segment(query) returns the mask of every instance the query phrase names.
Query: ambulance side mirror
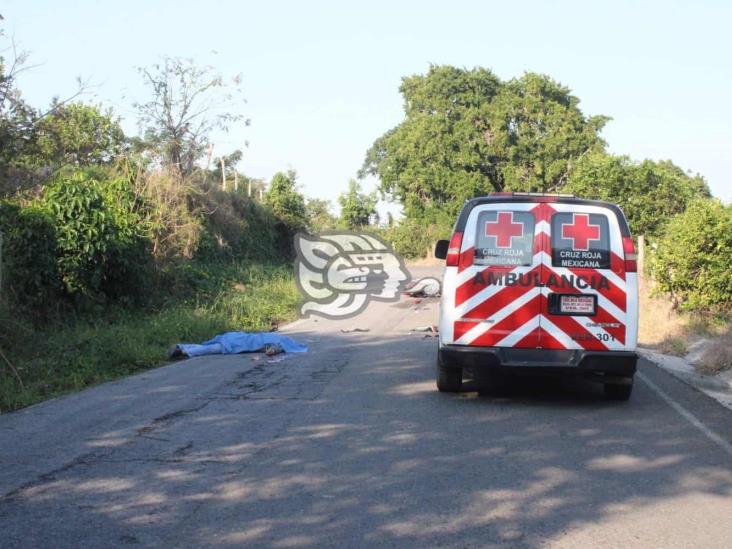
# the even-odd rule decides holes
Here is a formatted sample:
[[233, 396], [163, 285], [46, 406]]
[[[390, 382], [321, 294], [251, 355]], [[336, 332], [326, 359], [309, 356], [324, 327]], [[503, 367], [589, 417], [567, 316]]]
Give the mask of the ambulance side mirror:
[[436, 258], [441, 259], [446, 259], [449, 246], [449, 240], [438, 240], [435, 246], [434, 254]]

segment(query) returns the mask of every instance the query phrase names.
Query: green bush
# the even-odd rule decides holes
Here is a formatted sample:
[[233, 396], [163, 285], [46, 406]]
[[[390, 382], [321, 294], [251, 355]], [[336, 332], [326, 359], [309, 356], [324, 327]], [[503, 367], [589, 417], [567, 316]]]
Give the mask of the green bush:
[[195, 255], [199, 259], [216, 261], [222, 259], [279, 261], [283, 259], [282, 250], [289, 246], [289, 242], [282, 242], [277, 228], [280, 223], [269, 208], [241, 193], [224, 192], [210, 184], [203, 184], [201, 194], [196, 198], [201, 202], [199, 209], [203, 212], [202, 221], [204, 229]]
[[386, 241], [390, 243], [396, 252], [408, 259], [423, 258], [431, 255], [434, 245], [437, 240], [450, 238], [451, 231], [450, 228], [443, 224], [427, 224], [412, 220], [403, 220], [401, 223], [385, 230], [383, 236]]
[[36, 206], [30, 206], [23, 208], [18, 204], [4, 200], [0, 205], [0, 233], [2, 233], [2, 288], [0, 288], [2, 298], [14, 306], [29, 311], [34, 311], [44, 314], [56, 304], [59, 295], [60, 287], [56, 265], [56, 239], [53, 218], [44, 210]]
[[140, 205], [129, 182], [124, 177], [107, 177], [105, 173], [98, 170], [85, 170], [63, 174], [43, 190], [43, 203], [53, 217], [56, 228], [58, 257], [57, 264], [59, 273], [65, 292], [77, 300], [91, 298], [96, 301], [108, 298], [115, 299], [123, 298], [137, 300], [143, 297], [149, 287], [150, 263], [145, 227], [139, 214]]
[[627, 217], [632, 233], [655, 238], [661, 233], [666, 222], [675, 215], [683, 212], [692, 200], [710, 197], [709, 187], [701, 176], [691, 176], [669, 161], [656, 162], [648, 160], [638, 163], [625, 156], [612, 156], [600, 151], [582, 157], [573, 165], [567, 184], [562, 187], [561, 192], [571, 193], [584, 198], [600, 199], [619, 204]]
[[692, 202], [685, 212], [673, 218], [668, 224], [659, 242], [652, 264], [652, 271], [661, 291], [670, 293], [676, 306], [684, 310], [704, 311], [729, 308], [732, 301], [732, 208], [712, 199], [701, 199]]

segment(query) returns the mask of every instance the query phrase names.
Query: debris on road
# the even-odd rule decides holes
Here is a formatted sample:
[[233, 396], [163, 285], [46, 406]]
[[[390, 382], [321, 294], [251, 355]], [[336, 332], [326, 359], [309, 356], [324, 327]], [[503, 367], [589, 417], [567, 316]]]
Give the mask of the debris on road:
[[370, 332], [370, 329], [366, 328], [363, 328], [354, 327], [346, 329], [341, 329], [342, 334], [343, 333], [364, 332]]
[[268, 358], [266, 361], [267, 364], [273, 364], [282, 362], [289, 358], [289, 356], [285, 355], [281, 355], [283, 356], [272, 357], [274, 358]]
[[439, 331], [437, 326], [435, 325], [426, 325], [428, 326], [417, 327], [412, 329], [411, 331], [414, 332], [431, 332], [436, 333]]
[[278, 352], [295, 353], [303, 353], [308, 351], [307, 345], [302, 344], [293, 339], [278, 333], [269, 332], [265, 333], [226, 332], [200, 344], [189, 344], [183, 343], [172, 346], [168, 352], [168, 357], [172, 359], [217, 354], [237, 354], [247, 352], [253, 352], [266, 351], [268, 345], [273, 351], [279, 348]]
[[423, 338], [438, 337], [439, 328], [435, 325], [425, 325], [427, 326], [416, 327], [409, 331], [407, 335], [411, 335], [415, 333], [424, 333]]
[[438, 279], [431, 277], [425, 277], [418, 280], [408, 287], [404, 293], [412, 297], [435, 297], [440, 295], [441, 285], [440, 281]]

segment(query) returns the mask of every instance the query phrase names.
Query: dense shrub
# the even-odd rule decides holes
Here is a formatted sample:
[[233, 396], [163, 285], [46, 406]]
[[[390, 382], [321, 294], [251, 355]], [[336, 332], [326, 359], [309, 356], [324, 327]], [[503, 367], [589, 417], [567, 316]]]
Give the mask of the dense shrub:
[[400, 223], [385, 230], [383, 235], [384, 239], [392, 245], [395, 251], [404, 257], [410, 259], [427, 257], [431, 255], [434, 245], [437, 240], [450, 238], [450, 229], [447, 225], [441, 224], [432, 224], [428, 225], [412, 220], [404, 220]]
[[200, 259], [214, 260], [219, 259], [239, 259], [277, 261], [282, 259], [282, 250], [287, 249], [288, 243], [281, 241], [281, 234], [278, 230], [278, 225], [282, 222], [273, 215], [271, 209], [241, 193], [226, 192], [219, 189], [217, 185], [204, 181], [200, 187], [202, 191], [196, 198], [202, 215], [203, 231], [196, 255]]
[[0, 204], [0, 232], [2, 236], [2, 286], [0, 290], [4, 299], [12, 306], [43, 313], [56, 305], [60, 288], [56, 266], [56, 241], [53, 220], [45, 210], [36, 206], [21, 208], [18, 204], [3, 200]]
[[692, 202], [684, 213], [677, 216], [670, 221], [658, 243], [658, 247], [652, 263], [652, 270], [660, 290], [671, 294], [675, 305], [685, 310], [705, 310], [729, 307], [732, 302], [732, 209], [713, 199], [703, 199]]
[[581, 157], [573, 166], [567, 184], [562, 188], [562, 192], [571, 193], [581, 197], [604, 200], [619, 204], [627, 217], [633, 233], [654, 237], [661, 233], [666, 222], [675, 215], [684, 211], [689, 203], [694, 199], [710, 197], [709, 188], [702, 177], [689, 175], [670, 161], [655, 162], [647, 159], [638, 164], [626, 156], [613, 156], [600, 152]]
[[199, 184], [190, 178], [183, 178], [179, 176], [158, 171], [144, 171], [133, 166], [125, 166], [126, 177], [135, 182], [135, 194], [145, 204], [140, 213], [143, 217], [147, 237], [151, 242], [151, 252], [156, 260], [165, 261], [174, 258], [190, 259], [195, 255], [201, 243], [204, 227], [200, 196], [202, 191]]
[[43, 190], [43, 203], [53, 217], [56, 228], [58, 258], [57, 263], [59, 273], [65, 292], [76, 299], [89, 298], [96, 300], [108, 298], [117, 299], [121, 298], [138, 299], [144, 296], [150, 285], [146, 283], [150, 265], [143, 221], [139, 214], [140, 205], [129, 181], [122, 177], [106, 177], [104, 172], [86, 170], [63, 174]]

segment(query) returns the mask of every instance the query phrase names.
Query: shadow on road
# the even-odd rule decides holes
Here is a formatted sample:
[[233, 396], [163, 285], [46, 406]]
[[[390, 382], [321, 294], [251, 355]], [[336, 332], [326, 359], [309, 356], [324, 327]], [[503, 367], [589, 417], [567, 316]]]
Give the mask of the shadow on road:
[[[4, 498], [0, 504], [0, 522], [10, 544], [33, 545], [123, 544], [320, 546], [403, 545], [485, 545], [507, 543], [534, 547], [559, 538], [570, 544], [595, 544], [598, 524], [612, 525], [618, 535], [612, 542], [633, 541], [642, 545], [644, 537], [685, 528], [724, 528], [731, 515], [732, 477], [729, 460], [640, 383], [629, 403], [606, 402], [599, 387], [579, 380], [566, 383], [544, 378], [513, 378], [504, 387], [489, 389], [469, 381], [460, 395], [438, 394], [433, 379], [435, 340], [397, 337], [374, 340], [366, 336], [301, 333], [302, 338], [317, 338], [316, 352], [275, 364], [258, 364], [195, 406], [158, 419], [129, 440], [107, 445], [99, 442], [117, 440], [117, 433], [110, 429], [88, 443], [88, 456]], [[714, 508], [704, 504], [711, 498], [719, 504]]]

